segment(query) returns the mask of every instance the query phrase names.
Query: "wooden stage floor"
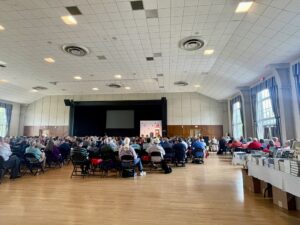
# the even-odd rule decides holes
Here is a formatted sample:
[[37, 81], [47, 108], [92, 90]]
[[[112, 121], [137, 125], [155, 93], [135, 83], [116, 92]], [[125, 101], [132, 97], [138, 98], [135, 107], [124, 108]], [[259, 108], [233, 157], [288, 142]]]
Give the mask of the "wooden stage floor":
[[171, 174], [148, 173], [146, 177], [126, 178], [109, 177], [111, 178], [89, 177], [84, 179], [77, 177], [70, 179], [71, 165], [58, 169], [52, 169], [43, 174], [35, 177], [27, 175], [20, 179], [12, 181], [6, 177], [0, 187], [0, 225], [79, 225], [83, 224], [90, 225], [96, 224], [107, 225], [123, 225], [146, 224], [153, 225], [160, 224], [181, 225], [185, 224], [192, 225], [196, 224], [225, 225], [255, 225], [295, 225], [300, 224], [300, 212], [290, 212], [283, 210], [272, 204], [272, 200], [265, 199], [260, 195], [251, 193], [243, 190], [242, 177], [240, 167], [232, 166], [229, 159], [225, 156], [219, 157], [212, 154], [204, 165], [189, 164], [184, 168], [175, 168]]

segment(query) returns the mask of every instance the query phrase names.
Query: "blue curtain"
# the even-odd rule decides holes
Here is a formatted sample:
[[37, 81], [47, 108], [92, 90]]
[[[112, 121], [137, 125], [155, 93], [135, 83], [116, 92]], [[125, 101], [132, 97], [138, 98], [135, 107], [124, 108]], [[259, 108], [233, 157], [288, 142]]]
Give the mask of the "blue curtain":
[[241, 118], [243, 126], [243, 137], [244, 135], [244, 125], [243, 110], [242, 99], [240, 95], [238, 96], [237, 96], [234, 98], [230, 100], [230, 104], [231, 116], [231, 121], [233, 121], [233, 105], [238, 102], [240, 102], [240, 108]]
[[251, 88], [251, 103], [252, 113], [253, 129], [253, 134], [256, 138], [257, 136], [257, 123], [256, 110], [257, 94], [259, 91], [258, 92], [257, 87], [253, 87], [255, 88]]
[[280, 111], [279, 106], [278, 91], [278, 87], [274, 76], [271, 78], [262, 82], [256, 86], [252, 88], [251, 89], [252, 112], [255, 131], [255, 133], [254, 133], [257, 137], [257, 130], [256, 111], [256, 103], [257, 93], [265, 89], [268, 89], [270, 94], [272, 109], [273, 110], [276, 122], [275, 132], [275, 136], [280, 138], [281, 140], [280, 120]]
[[10, 131], [10, 126], [11, 120], [12, 110], [13, 106], [11, 104], [1, 103], [0, 101], [0, 107], [5, 109], [6, 111], [7, 127], [7, 134], [5, 135], [9, 135]]
[[296, 63], [296, 64], [292, 66], [292, 69], [294, 77], [296, 89], [297, 97], [299, 111], [300, 113], [300, 63]]

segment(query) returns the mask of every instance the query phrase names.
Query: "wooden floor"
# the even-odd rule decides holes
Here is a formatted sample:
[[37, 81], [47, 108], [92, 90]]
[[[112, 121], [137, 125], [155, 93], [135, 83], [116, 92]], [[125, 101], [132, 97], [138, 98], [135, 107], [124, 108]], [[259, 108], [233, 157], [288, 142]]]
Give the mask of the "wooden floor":
[[13, 182], [6, 178], [0, 186], [0, 225], [7, 225], [48, 225], [77, 225], [82, 224], [91, 225], [96, 224], [105, 225], [150, 224], [148, 225], [163, 224], [181, 225], [185, 224], [194, 225], [205, 224], [248, 225], [252, 224], [259, 225], [283, 225], [287, 224], [294, 225], [300, 224], [300, 212], [288, 212], [273, 205], [271, 200], [263, 199], [260, 195], [256, 195], [243, 190], [241, 173], [239, 167], [232, 166], [226, 157], [211, 156], [204, 165], [196, 165], [190, 164], [184, 168], [175, 168], [172, 174], [148, 174], [144, 177], [129, 178], [125, 179], [113, 177], [109, 178], [89, 177], [84, 179], [76, 177], [70, 180], [71, 166], [50, 170], [44, 174], [34, 177], [28, 175]]

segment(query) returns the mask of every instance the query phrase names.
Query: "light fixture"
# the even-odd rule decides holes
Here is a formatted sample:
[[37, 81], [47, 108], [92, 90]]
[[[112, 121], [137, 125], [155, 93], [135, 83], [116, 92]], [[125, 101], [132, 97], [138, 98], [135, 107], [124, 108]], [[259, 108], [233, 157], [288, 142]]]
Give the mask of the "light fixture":
[[95, 87], [91, 89], [94, 91], [98, 91], [100, 89], [96, 87]]
[[6, 65], [8, 63], [1, 61], [0, 60], [0, 65]]
[[0, 26], [0, 31], [6, 30], [5, 29], [5, 27], [1, 25]]
[[122, 77], [123, 76], [118, 74], [113, 76], [117, 79], [121, 79]]
[[39, 91], [37, 90], [34, 89], [30, 90], [30, 92], [37, 93]]
[[208, 49], [204, 51], [204, 55], [212, 55], [214, 52], [214, 50], [212, 49]]
[[8, 80], [2, 79], [0, 80], [0, 84], [4, 83], [8, 83]]
[[82, 80], [82, 77], [78, 76], [77, 76], [72, 77], [76, 80]]
[[126, 90], [130, 90], [132, 88], [128, 86], [125, 87]]
[[77, 23], [76, 19], [72, 16], [70, 15], [66, 16], [62, 16], [61, 18], [65, 24], [70, 25], [76, 25]]
[[199, 88], [200, 86], [201, 85], [197, 84], [193, 86], [196, 88]]
[[245, 2], [240, 2], [237, 7], [235, 11], [235, 13], [244, 13], [248, 12], [251, 7], [253, 3], [253, 1], [243, 1]]
[[44, 62], [45, 61], [49, 63], [54, 63], [56, 61], [52, 58], [50, 57], [48, 58], [44, 58]]

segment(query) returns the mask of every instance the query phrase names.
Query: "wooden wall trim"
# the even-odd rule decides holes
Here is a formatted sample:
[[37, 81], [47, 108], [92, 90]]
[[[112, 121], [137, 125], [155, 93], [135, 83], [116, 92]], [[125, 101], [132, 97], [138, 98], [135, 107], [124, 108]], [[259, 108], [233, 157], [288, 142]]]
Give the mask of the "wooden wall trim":
[[24, 126], [24, 130], [23, 135], [26, 136], [39, 136], [40, 132], [40, 130], [46, 130], [48, 131], [48, 135], [52, 137], [57, 136], [63, 137], [64, 136], [68, 136], [69, 128], [68, 126]]
[[211, 139], [212, 137], [221, 138], [223, 135], [223, 125], [168, 125], [168, 136], [170, 137], [177, 136], [186, 137], [195, 136], [191, 134], [193, 133], [195, 134], [199, 132], [201, 133], [201, 136], [209, 136]]

